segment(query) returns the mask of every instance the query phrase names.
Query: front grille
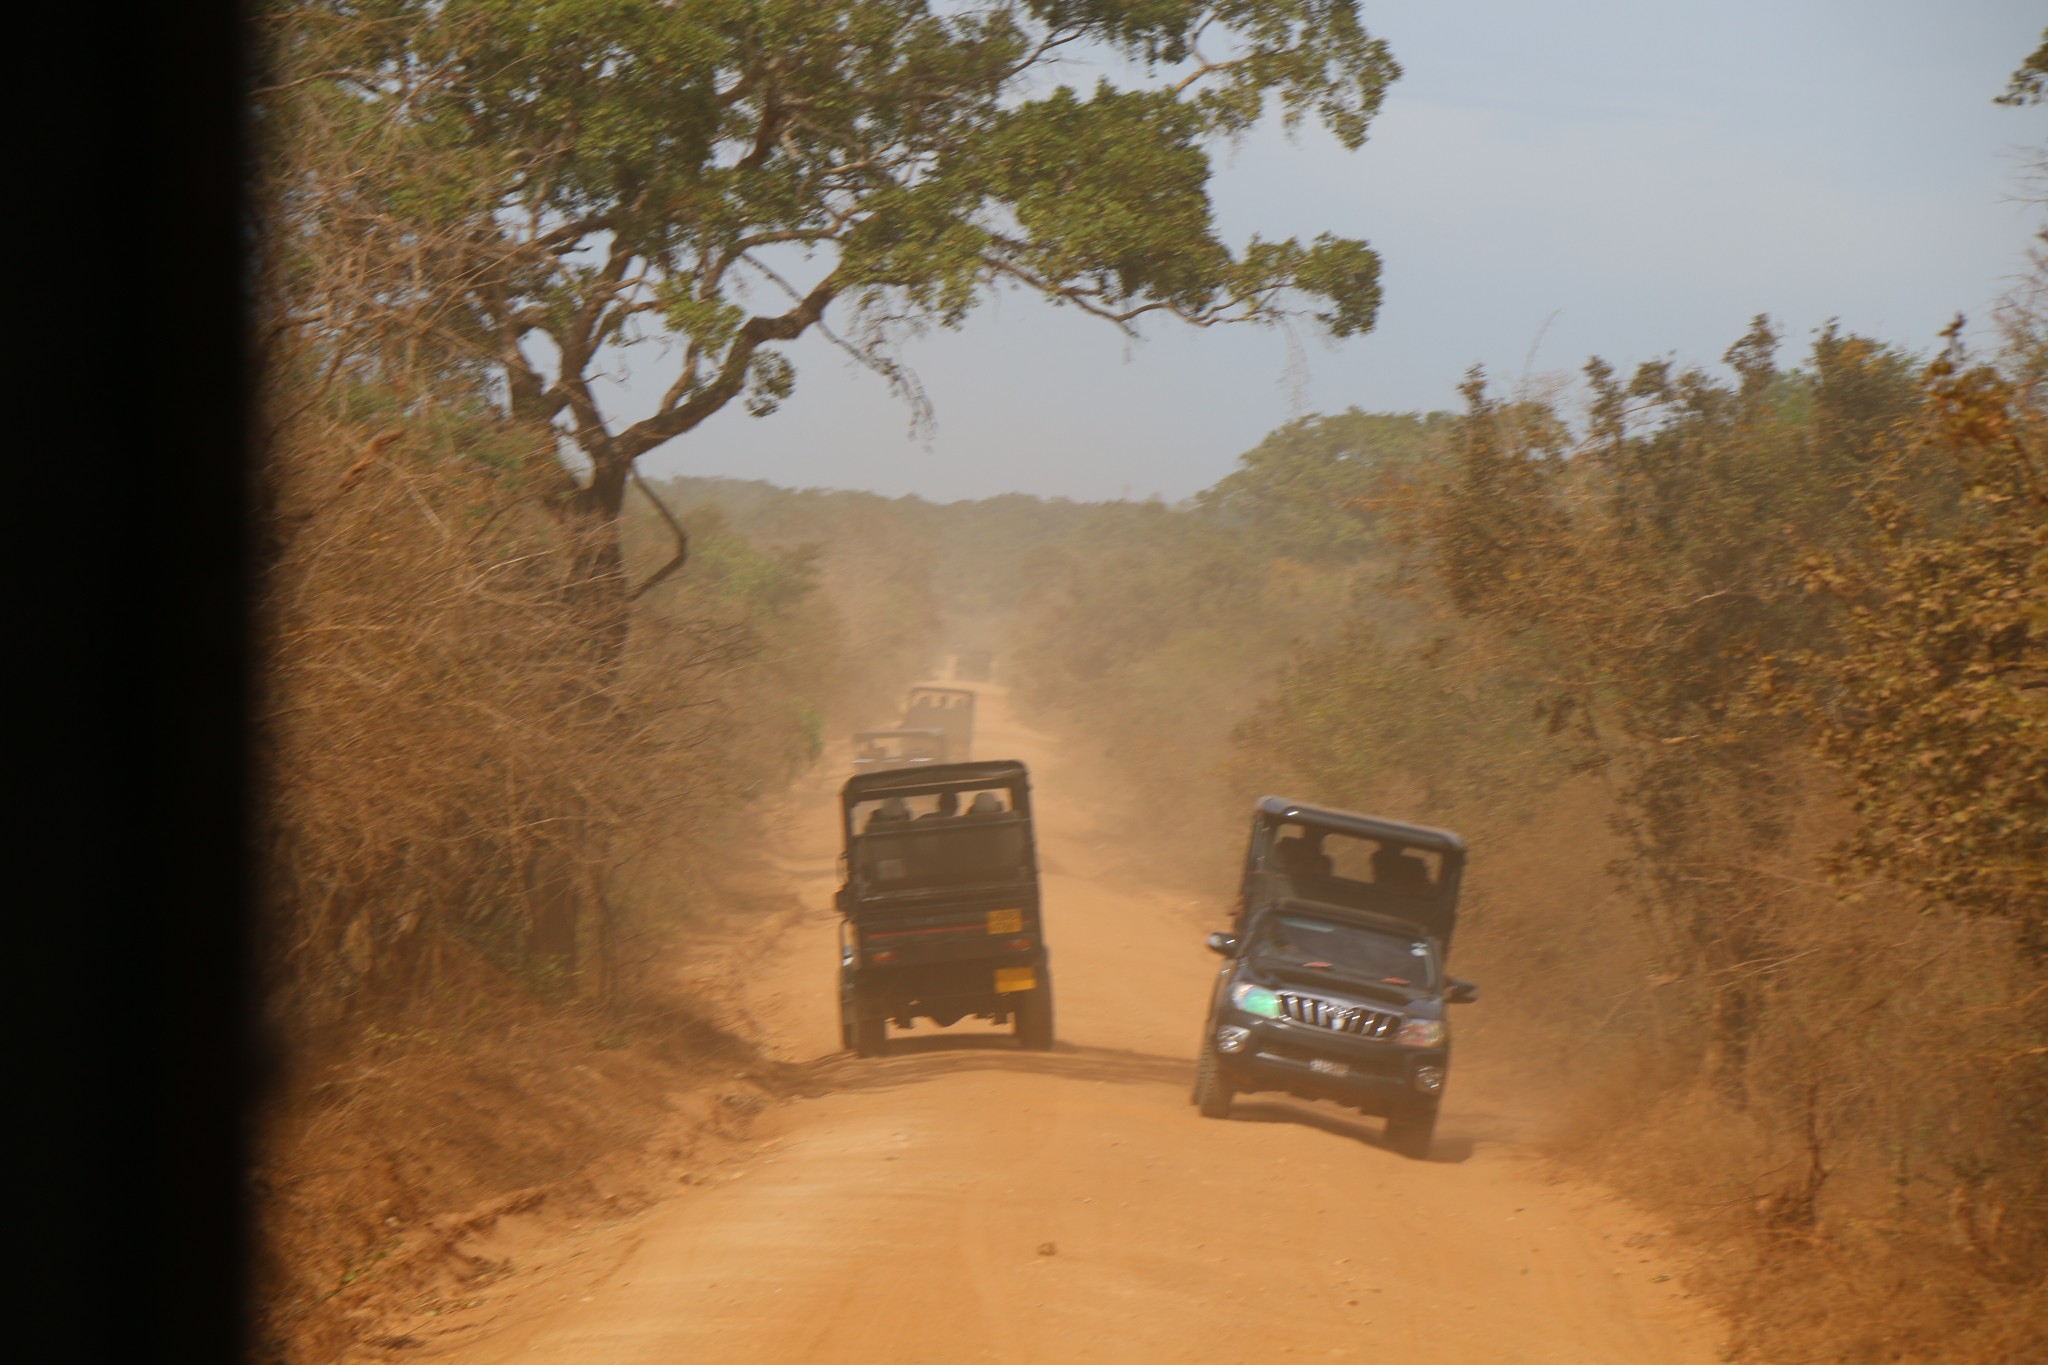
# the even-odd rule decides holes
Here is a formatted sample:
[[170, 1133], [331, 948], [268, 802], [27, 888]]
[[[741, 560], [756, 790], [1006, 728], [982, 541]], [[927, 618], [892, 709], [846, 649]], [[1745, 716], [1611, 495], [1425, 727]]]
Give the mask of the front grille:
[[1278, 997], [1282, 1016], [1295, 1022], [1371, 1039], [1390, 1038], [1401, 1023], [1401, 1015], [1359, 1006], [1345, 1005], [1308, 996], [1280, 993]]

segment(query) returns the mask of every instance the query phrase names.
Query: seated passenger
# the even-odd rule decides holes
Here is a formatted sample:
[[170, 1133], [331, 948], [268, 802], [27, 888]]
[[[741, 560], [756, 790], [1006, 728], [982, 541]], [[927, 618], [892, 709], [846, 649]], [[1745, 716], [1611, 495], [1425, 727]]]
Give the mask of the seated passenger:
[[958, 814], [958, 793], [948, 791], [939, 794], [936, 809], [916, 818], [921, 821], [952, 818]]
[[889, 797], [870, 815], [863, 832], [872, 832], [879, 826], [886, 827], [897, 824], [909, 823], [911, 819], [909, 807], [901, 797]]
[[1001, 797], [994, 792], [986, 791], [976, 794], [967, 811], [967, 817], [983, 817], [1004, 814], [1005, 810]]
[[1394, 846], [1382, 845], [1373, 854], [1374, 886], [1400, 894], [1426, 894], [1431, 888], [1429, 871], [1423, 860]]
[[1321, 851], [1323, 834], [1319, 832], [1306, 832], [1301, 835], [1281, 838], [1274, 846], [1274, 859], [1276, 866], [1287, 873], [1323, 876], [1331, 876], [1333, 869], [1332, 859]]

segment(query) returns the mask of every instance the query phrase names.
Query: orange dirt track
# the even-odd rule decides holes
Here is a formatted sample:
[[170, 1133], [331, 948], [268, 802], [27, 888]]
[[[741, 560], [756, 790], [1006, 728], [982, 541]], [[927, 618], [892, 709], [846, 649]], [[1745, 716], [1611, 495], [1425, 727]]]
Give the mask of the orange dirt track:
[[1007, 1034], [975, 1022], [892, 1035], [889, 1057], [860, 1062], [837, 1048], [834, 767], [792, 794], [779, 876], [807, 908], [765, 952], [757, 943], [733, 971], [749, 1024], [775, 1055], [814, 1067], [813, 1095], [764, 1114], [744, 1155], [638, 1215], [495, 1250], [516, 1264], [482, 1304], [416, 1325], [408, 1359], [543, 1363], [1120, 1361], [1269, 1362], [1277, 1357], [1502, 1365], [1686, 1365], [1717, 1361], [1721, 1327], [1651, 1252], [1648, 1226], [1596, 1189], [1555, 1181], [1518, 1142], [1527, 1120], [1480, 1075], [1453, 1072], [1432, 1161], [1408, 1162], [1380, 1145], [1380, 1123], [1332, 1106], [1241, 1098], [1231, 1121], [1202, 1120], [1188, 1102], [1193, 1052], [1216, 963], [1200, 940], [1219, 912], [1114, 879], [1116, 810], [1065, 789], [1059, 752], [1010, 718], [1001, 689], [982, 685], [975, 756], [1025, 758], [1034, 775], [1060, 1041], [1052, 1054], [1021, 1053]]

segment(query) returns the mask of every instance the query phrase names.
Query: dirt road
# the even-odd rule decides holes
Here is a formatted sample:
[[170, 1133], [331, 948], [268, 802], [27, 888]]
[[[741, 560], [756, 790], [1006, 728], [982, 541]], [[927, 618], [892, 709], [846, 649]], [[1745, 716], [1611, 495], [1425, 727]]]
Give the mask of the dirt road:
[[1059, 754], [1010, 718], [999, 689], [984, 688], [975, 754], [1024, 757], [1034, 770], [1060, 1041], [1052, 1054], [1029, 1054], [982, 1024], [894, 1035], [890, 1057], [861, 1062], [839, 1053], [833, 984], [835, 836], [826, 774], [792, 806], [782, 871], [809, 908], [745, 974], [744, 1009], [778, 1055], [817, 1065], [817, 1094], [766, 1115], [750, 1153], [650, 1210], [514, 1256], [524, 1267], [478, 1308], [442, 1320], [408, 1356], [483, 1362], [670, 1362], [1270, 1361], [1276, 1357], [1581, 1365], [1715, 1362], [1718, 1327], [1647, 1247], [1649, 1230], [1596, 1191], [1550, 1182], [1517, 1146], [1514, 1107], [1461, 1074], [1453, 1077], [1432, 1161], [1409, 1162], [1380, 1146], [1380, 1123], [1319, 1105], [1241, 1100], [1232, 1121], [1201, 1120], [1187, 1102], [1193, 1051], [1216, 962], [1200, 943], [1215, 914], [1116, 878], [1115, 812], [1064, 788]]

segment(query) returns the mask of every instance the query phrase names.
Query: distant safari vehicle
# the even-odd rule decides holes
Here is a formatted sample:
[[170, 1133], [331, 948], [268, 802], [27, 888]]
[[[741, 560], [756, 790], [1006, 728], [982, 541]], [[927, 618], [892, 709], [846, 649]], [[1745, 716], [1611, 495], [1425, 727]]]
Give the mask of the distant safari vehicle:
[[986, 650], [961, 650], [955, 656], [954, 679], [965, 681], [988, 681], [992, 674], [992, 654]]
[[963, 761], [970, 757], [975, 715], [976, 693], [970, 689], [922, 685], [910, 688], [901, 725], [905, 729], [938, 729], [945, 732], [952, 761]]
[[1041, 915], [1028, 771], [1020, 761], [943, 764], [866, 773], [848, 779], [841, 792], [845, 879], [835, 899], [842, 918], [839, 984], [843, 1044], [865, 1058], [885, 1053], [889, 1021], [904, 1029], [924, 1017], [943, 1027], [969, 1016], [1013, 1024], [1021, 1047], [1042, 1051], [1053, 1046], [1052, 984]]
[[861, 730], [854, 735], [853, 772], [859, 773], [943, 763], [949, 760], [949, 747], [946, 732], [938, 729], [895, 729]]
[[1200, 1047], [1192, 1099], [1205, 1117], [1227, 1117], [1235, 1093], [1273, 1091], [1337, 1102], [1386, 1119], [1387, 1145], [1417, 1160], [1428, 1154], [1451, 1061], [1447, 1005], [1476, 1000], [1476, 986], [1448, 977], [1445, 968], [1455, 925], [1466, 845], [1451, 832], [1267, 796], [1256, 808], [1232, 930], [1209, 935], [1208, 947], [1228, 959], [1217, 979]]

